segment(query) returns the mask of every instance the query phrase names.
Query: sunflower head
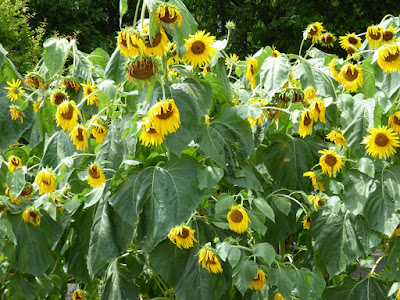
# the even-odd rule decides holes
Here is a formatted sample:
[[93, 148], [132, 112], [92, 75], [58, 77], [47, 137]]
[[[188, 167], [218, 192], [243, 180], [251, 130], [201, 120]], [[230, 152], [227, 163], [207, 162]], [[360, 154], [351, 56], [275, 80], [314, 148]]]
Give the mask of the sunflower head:
[[230, 54], [229, 60], [227, 57], [225, 60], [226, 69], [229, 70], [232, 66], [232, 62], [237, 63], [239, 59], [239, 57], [235, 54]]
[[128, 27], [123, 29], [118, 33], [117, 42], [118, 48], [121, 53], [126, 57], [133, 57], [143, 52], [144, 46], [144, 42], [137, 31], [132, 27]]
[[199, 31], [194, 35], [190, 35], [189, 39], [185, 39], [185, 43], [186, 51], [183, 57], [186, 63], [191, 65], [195, 67], [197, 66], [201, 67], [205, 65], [209, 65], [212, 61], [210, 59], [216, 55], [217, 51], [215, 47], [211, 46], [215, 41], [215, 36], [210, 36], [210, 33], [205, 33], [205, 31]]
[[247, 60], [246, 77], [247, 78], [249, 79], [249, 83], [252, 88], [255, 88], [256, 86], [256, 81], [255, 74], [258, 66], [258, 62], [255, 58], [251, 58]]
[[69, 135], [73, 142], [77, 150], [83, 150], [86, 148], [87, 144], [87, 132], [85, 127], [79, 124], [73, 128]]
[[390, 115], [388, 122], [388, 124], [393, 130], [393, 131], [400, 135], [400, 111], [397, 111]]
[[380, 126], [377, 128], [373, 128], [369, 127], [367, 131], [369, 135], [363, 139], [365, 139], [363, 143], [366, 144], [367, 155], [368, 154], [374, 157], [378, 156], [380, 159], [384, 158], [388, 158], [396, 152], [396, 147], [400, 146], [398, 134], [394, 132], [392, 128], [387, 128], [387, 126]]
[[385, 72], [389, 73], [394, 72], [400, 70], [400, 46], [398, 45], [387, 44], [382, 47], [378, 50], [378, 64]]
[[34, 112], [38, 112], [38, 111], [40, 107], [43, 102], [43, 100], [35, 100], [33, 104], [33, 108]]
[[300, 136], [304, 138], [305, 136], [310, 135], [312, 134], [312, 130], [314, 122], [314, 116], [312, 111], [310, 110], [306, 110], [302, 112], [299, 128], [299, 132]]
[[28, 201], [29, 200], [32, 198], [33, 191], [33, 187], [31, 183], [27, 183], [21, 193], [19, 197], [17, 198], [21, 198], [25, 197]]
[[163, 135], [175, 132], [179, 127], [181, 123], [180, 120], [180, 116], [179, 111], [173, 99], [168, 99], [170, 100], [165, 100], [158, 102], [151, 107], [148, 113], [149, 119], [155, 131]]
[[249, 289], [254, 290], [261, 290], [267, 282], [266, 278], [266, 274], [262, 269], [258, 269], [256, 276], [251, 282], [249, 288]]
[[330, 69], [330, 71], [332, 75], [335, 79], [335, 80], [339, 81], [339, 70], [337, 68], [337, 59], [335, 58], [331, 60], [328, 65]]
[[22, 162], [20, 158], [14, 155], [10, 155], [8, 159], [8, 169], [10, 173], [12, 173], [16, 171], [17, 169], [22, 167]]
[[308, 198], [309, 202], [314, 206], [315, 211], [318, 211], [318, 207], [321, 206], [325, 205], [324, 204], [323, 200], [318, 196], [316, 195], [309, 195]]
[[39, 213], [36, 209], [30, 208], [29, 208], [25, 210], [22, 215], [23, 220], [27, 223], [31, 223], [32, 225], [36, 226], [40, 225], [41, 219]]
[[85, 296], [83, 291], [81, 290], [75, 290], [73, 293], [73, 295], [72, 300], [85, 300]]
[[96, 92], [97, 88], [96, 85], [92, 84], [91, 84], [88, 80], [87, 83], [82, 85], [84, 89], [84, 93], [83, 98], [86, 99], [88, 105], [94, 105], [98, 106], [100, 102], [100, 100], [99, 100]]
[[346, 140], [342, 134], [338, 131], [334, 130], [331, 130], [326, 136], [326, 138], [335, 144], [341, 147], [347, 148], [347, 145]]
[[333, 47], [333, 42], [337, 41], [336, 40], [336, 38], [332, 33], [329, 32], [322, 34], [319, 39], [320, 44], [326, 47]]
[[173, 29], [176, 22], [179, 26], [181, 26], [183, 20], [179, 10], [178, 8], [172, 5], [168, 5], [164, 4], [158, 7], [155, 13], [155, 18], [157, 23], [161, 24], [163, 23], [167, 25], [167, 27], [170, 23]]
[[314, 123], [318, 121], [318, 118], [321, 122], [326, 123], [325, 119], [325, 115], [326, 109], [324, 103], [321, 99], [317, 98], [311, 103], [310, 109], [312, 113], [314, 119]]
[[155, 61], [152, 57], [145, 57], [141, 58], [137, 57], [136, 59], [129, 61], [126, 67], [126, 72], [128, 77], [131, 81], [140, 80], [146, 80], [148, 79], [156, 73], [157, 73], [157, 65]]
[[92, 188], [96, 188], [100, 187], [104, 185], [106, 181], [105, 178], [105, 176], [101, 168], [98, 164], [94, 163], [93, 163], [89, 166], [88, 171], [88, 183]]
[[356, 65], [351, 64], [347, 64], [342, 67], [338, 76], [339, 81], [343, 86], [347, 93], [357, 91], [358, 87], [362, 87], [363, 85], [363, 74], [361, 68]]
[[7, 82], [8, 87], [5, 87], [6, 90], [8, 90], [7, 97], [12, 101], [17, 101], [19, 97], [24, 91], [22, 87], [21, 86], [21, 80], [19, 79], [16, 80], [12, 79], [12, 82]]
[[250, 220], [247, 213], [241, 205], [235, 205], [237, 206], [233, 206], [227, 215], [227, 218], [230, 229], [238, 233], [242, 233], [248, 228], [248, 224]]
[[400, 234], [400, 225], [399, 223], [393, 232], [390, 238], [392, 238], [396, 236], [399, 236]]
[[339, 39], [340, 40], [339, 42], [341, 46], [345, 51], [349, 45], [350, 45], [358, 49], [360, 48], [362, 44], [361, 42], [361, 38], [359, 37], [354, 33], [348, 33], [344, 36], [340, 36]]
[[165, 135], [160, 132], [156, 131], [153, 125], [150, 120], [151, 119], [145, 118], [143, 118], [142, 132], [139, 139], [145, 146], [155, 145], [156, 146], [161, 145], [163, 141]]
[[45, 90], [46, 88], [46, 87], [43, 80], [39, 75], [35, 73], [29, 72], [25, 77], [25, 84], [30, 87], [34, 89], [34, 90], [38, 89]]
[[382, 33], [382, 44], [390, 44], [394, 43], [398, 41], [395, 37], [394, 34], [395, 29], [391, 24], [388, 29], [384, 29]]
[[310, 102], [316, 98], [316, 92], [314, 88], [315, 87], [309, 86], [305, 89], [304, 90], [304, 100], [308, 102]]
[[276, 293], [274, 296], [274, 300], [285, 300], [285, 299], [280, 293]]
[[42, 170], [38, 173], [36, 178], [35, 181], [38, 185], [40, 194], [46, 193], [44, 194], [46, 194], [54, 192], [55, 188], [55, 182], [56, 176], [51, 169], [47, 168], [42, 168]]
[[3, 185], [5, 189], [5, 193], [10, 199], [12, 203], [19, 204], [20, 202], [20, 201], [19, 197], [15, 198], [11, 191], [7, 186], [3, 184]]
[[75, 90], [73, 91], [78, 92], [80, 88], [80, 84], [74, 79], [70, 77], [68, 77], [64, 79], [63, 78], [62, 85], [64, 85], [66, 89], [71, 90]]
[[150, 38], [148, 25], [146, 24], [141, 31], [142, 36], [144, 36], [144, 42], [145, 47], [143, 48], [144, 54], [144, 55], [148, 56], [153, 55], [157, 57], [161, 57], [166, 54], [168, 45], [170, 43], [168, 38], [164, 30], [160, 27], [159, 31], [156, 33], [154, 37]]
[[50, 97], [51, 103], [52, 103], [58, 106], [59, 105], [64, 101], [69, 99], [66, 93], [60, 90], [54, 90], [51, 95]]
[[199, 254], [199, 258], [198, 263], [202, 265], [202, 267], [215, 274], [220, 273], [222, 273], [223, 270], [220, 262], [215, 252], [215, 250], [208, 246], [204, 246], [200, 251]]
[[325, 30], [322, 24], [324, 23], [320, 22], [315, 22], [315, 23], [308, 25], [307, 29], [306, 27], [307, 38], [312, 38], [312, 42], [317, 42], [320, 37]]
[[379, 26], [375, 25], [371, 26], [370, 26], [367, 28], [366, 37], [371, 48], [375, 49], [379, 48], [382, 40], [383, 32], [383, 28]]
[[7, 214], [7, 209], [6, 205], [2, 202], [0, 202], [0, 215], [1, 213], [5, 215]]
[[346, 157], [338, 155], [334, 149], [324, 149], [317, 152], [323, 155], [320, 158], [319, 163], [322, 169], [322, 172], [330, 177], [335, 176], [336, 172], [340, 172], [340, 171], [344, 164], [343, 165], [342, 158]]
[[20, 107], [16, 105], [10, 105], [9, 108], [10, 113], [12, 121], [13, 120], [17, 120], [19, 118], [22, 125], [23, 123], [23, 119], [24, 115]]
[[281, 53], [279, 53], [281, 52], [277, 50], [273, 44], [272, 46], [272, 56], [277, 58], [278, 57], [279, 57]]
[[184, 225], [185, 226], [179, 226], [173, 227], [170, 231], [167, 237], [171, 240], [170, 241], [177, 245], [178, 248], [182, 249], [182, 247], [186, 249], [193, 247], [193, 242], [197, 242], [198, 241], [194, 238], [194, 234], [195, 230], [194, 230], [189, 227]]
[[56, 116], [57, 126], [61, 126], [63, 131], [67, 130], [70, 131], [77, 125], [78, 117], [80, 113], [75, 103], [75, 101], [71, 100], [70, 101], [64, 100], [58, 107], [56, 112]]
[[92, 122], [91, 133], [95, 138], [97, 143], [100, 144], [104, 141], [104, 139], [106, 136], [108, 131], [106, 127], [101, 123], [100, 123], [98, 119], [96, 119]]
[[307, 177], [311, 177], [309, 178], [313, 181], [312, 182], [313, 187], [319, 191], [325, 191], [323, 184], [323, 180], [320, 178], [319, 177], [316, 173], [312, 171], [309, 171], [302, 174], [304, 175], [302, 176]]
[[303, 229], [308, 230], [310, 229], [311, 221], [311, 217], [309, 216], [305, 216], [305, 217], [302, 222], [303, 224]]

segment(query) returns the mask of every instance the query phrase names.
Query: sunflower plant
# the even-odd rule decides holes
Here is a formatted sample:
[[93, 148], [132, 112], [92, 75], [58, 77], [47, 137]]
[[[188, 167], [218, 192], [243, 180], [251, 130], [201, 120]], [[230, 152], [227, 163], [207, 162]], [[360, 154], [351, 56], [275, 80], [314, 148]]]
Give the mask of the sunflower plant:
[[[110, 55], [99, 48], [90, 53], [80, 51], [75, 39], [51, 38], [45, 41], [43, 59], [28, 74], [19, 74], [0, 46], [0, 69], [0, 179], [0, 295], [5, 299], [60, 299], [70, 289], [74, 299], [284, 299], [337, 299], [338, 295], [347, 299], [394, 299], [400, 295], [400, 275], [398, 265], [400, 253], [400, 157], [398, 153], [400, 120], [398, 17], [388, 16], [362, 33], [337, 32], [328, 24], [317, 21], [305, 28], [298, 54], [287, 54], [267, 46], [242, 58], [225, 51], [235, 26], [230, 21], [226, 38], [214, 36], [202, 29], [180, 0], [162, 1], [138, 2], [133, 23], [116, 32], [114, 52]], [[342, 57], [326, 54], [326, 46], [342, 48]], [[121, 21], [128, 3], [121, 1]]]

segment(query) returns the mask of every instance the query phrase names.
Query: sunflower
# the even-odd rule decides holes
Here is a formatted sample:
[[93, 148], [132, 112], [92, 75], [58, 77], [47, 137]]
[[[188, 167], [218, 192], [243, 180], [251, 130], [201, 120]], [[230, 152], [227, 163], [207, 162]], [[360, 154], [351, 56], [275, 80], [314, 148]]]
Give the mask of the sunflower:
[[333, 42], [337, 41], [336, 40], [336, 38], [332, 33], [328, 32], [320, 36], [319, 40], [322, 45], [326, 47], [333, 47]]
[[7, 82], [8, 86], [9, 87], [5, 87], [6, 90], [8, 90], [8, 92], [7, 96], [10, 100], [15, 102], [18, 98], [24, 91], [22, 87], [21, 88], [21, 83], [22, 83], [20, 79], [17, 79], [16, 82], [13, 78], [12, 81], [13, 82]]
[[394, 72], [400, 70], [400, 46], [398, 45], [385, 45], [378, 50], [378, 64], [385, 72], [389, 73]]
[[96, 119], [92, 122], [91, 133], [95, 138], [97, 143], [100, 144], [104, 141], [104, 139], [106, 136], [108, 131], [107, 128]]
[[8, 159], [8, 169], [10, 173], [11, 173], [15, 172], [18, 168], [22, 168], [22, 162], [20, 158], [14, 155], [10, 155]]
[[279, 53], [281, 52], [277, 50], [273, 44], [272, 49], [272, 56], [277, 58], [278, 57], [279, 57], [281, 53]]
[[314, 188], [320, 191], [325, 191], [323, 184], [323, 181], [319, 180], [317, 175], [316, 173], [312, 171], [310, 171], [303, 173], [303, 176], [306, 177], [310, 177], [312, 181], [312, 184]]
[[211, 69], [210, 66], [206, 65], [203, 69], [202, 74], [204, 76], [206, 76], [206, 74], [211, 73]]
[[256, 86], [256, 81], [255, 74], [258, 66], [258, 62], [255, 58], [251, 58], [247, 60], [246, 78], [250, 79], [249, 80], [249, 83], [252, 88], [255, 88]]
[[304, 138], [305, 136], [310, 135], [312, 134], [312, 130], [314, 121], [313, 122], [314, 117], [313, 112], [309, 110], [306, 110], [302, 113], [299, 128], [299, 132], [300, 136]]
[[345, 50], [346, 50], [348, 46], [352, 46], [358, 49], [360, 48], [362, 44], [361, 42], [361, 38], [359, 37], [354, 33], [348, 33], [344, 36], [340, 36], [339, 38], [341, 47]]
[[169, 49], [169, 55], [168, 53], [169, 59], [168, 57], [167, 64], [168, 66], [181, 63], [181, 60], [179, 56], [178, 56], [176, 44], [170, 42], [168, 46], [167, 45], [167, 49]]
[[346, 148], [348, 147], [346, 141], [346, 140], [343, 135], [339, 132], [335, 130], [331, 130], [326, 136], [326, 138], [335, 144], [342, 147]]
[[304, 99], [306, 102], [310, 102], [316, 98], [316, 93], [315, 89], [311, 86], [309, 86], [305, 89], [304, 90]]
[[62, 91], [58, 90], [54, 90], [50, 97], [51, 103], [52, 103], [58, 106], [59, 105], [64, 101], [69, 99], [68, 98], [67, 94]]
[[394, 33], [395, 29], [391, 24], [388, 29], [384, 29], [382, 35], [382, 39], [381, 43], [384, 44], [389, 44], [394, 43], [398, 41], [394, 36]]
[[167, 237], [171, 240], [170, 241], [177, 245], [178, 248], [182, 249], [182, 247], [186, 249], [193, 247], [193, 242], [197, 242], [198, 241], [194, 238], [194, 234], [195, 230], [194, 230], [189, 227], [184, 225], [185, 226], [179, 226], [173, 227], [170, 231]]
[[241, 205], [235, 205], [237, 206], [233, 206], [227, 215], [227, 219], [229, 224], [230, 229], [236, 232], [241, 234], [242, 233], [248, 228], [248, 224], [250, 220], [246, 212]]
[[400, 224], [398, 225], [397, 226], [390, 237], [391, 238], [396, 237], [394, 236], [399, 236], [400, 234]]
[[333, 59], [332, 59], [328, 65], [330, 69], [330, 71], [335, 80], [339, 81], [339, 73], [336, 67], [337, 66], [336, 61], [337, 63], [337, 59], [335, 58]]
[[303, 220], [302, 222], [303, 224], [303, 229], [308, 230], [310, 229], [311, 222], [311, 218], [310, 216], [306, 216]]
[[45, 90], [46, 88], [46, 87], [43, 82], [42, 78], [38, 75], [34, 73], [28, 73], [25, 78], [25, 84], [35, 90], [39, 88], [42, 90]]
[[209, 247], [210, 246], [205, 246], [200, 250], [199, 254], [199, 258], [198, 263], [200, 264], [201, 262], [202, 266], [202, 267], [215, 274], [220, 273], [224, 272], [223, 271], [221, 264], [217, 256], [214, 252], [215, 250]]
[[317, 152], [323, 155], [320, 158], [319, 163], [322, 169], [322, 172], [326, 174], [330, 177], [332, 177], [336, 172], [340, 172], [340, 171], [344, 164], [343, 163], [341, 158], [343, 158], [346, 156], [342, 156], [338, 155], [334, 149], [324, 149]]
[[247, 117], [247, 121], [249, 122], [250, 126], [257, 126], [255, 125], [261, 126], [262, 124], [262, 122], [264, 122], [267, 116], [265, 112], [263, 111], [260, 117], [259, 117], [255, 119], [251, 116]]
[[83, 98], [86, 99], [88, 105], [94, 105], [98, 106], [100, 102], [97, 95], [96, 91], [97, 89], [96, 85], [92, 85], [88, 80], [86, 83], [87, 84], [82, 84], [84, 91]]
[[162, 144], [165, 135], [160, 133], [155, 130], [153, 125], [149, 119], [143, 118], [142, 132], [139, 139], [145, 146], [155, 145], [156, 146]]
[[318, 206], [323, 206], [324, 204], [324, 203], [320, 197], [316, 195], [309, 195], [308, 198], [309, 202], [314, 206], [315, 211], [318, 211]]
[[355, 92], [357, 90], [358, 86], [361, 87], [363, 86], [363, 74], [361, 68], [360, 68], [356, 65], [351, 64], [347, 64], [342, 67], [338, 76], [339, 81], [343, 86], [347, 93], [351, 92]]
[[153, 76], [157, 71], [157, 65], [155, 61], [152, 57], [138, 57], [128, 63], [126, 69], [126, 73], [128, 77], [131, 81], [140, 80], [146, 80]]
[[183, 20], [179, 10], [177, 7], [170, 5], [160, 5], [155, 12], [155, 16], [156, 22], [160, 24], [164, 23], [167, 25], [171, 24], [172, 28], [174, 28], [175, 23], [178, 23], [179, 28], [181, 25]]
[[12, 121], [13, 120], [17, 120], [19, 118], [22, 125], [23, 123], [23, 113], [20, 108], [19, 106], [14, 105], [10, 105], [9, 108], [11, 109], [9, 109]]
[[233, 63], [238, 63], [239, 57], [235, 54], [230, 54], [230, 57], [225, 59], [226, 70], [229, 70], [232, 66]]
[[61, 126], [63, 131], [67, 130], [71, 131], [77, 124], [78, 119], [78, 115], [80, 115], [80, 113], [74, 101], [73, 100], [69, 101], [65, 100], [58, 107], [56, 112], [56, 116], [57, 126]]
[[210, 58], [214, 57], [217, 53], [217, 49], [211, 45], [215, 42], [215, 36], [210, 36], [209, 37], [210, 33], [205, 33], [205, 31], [199, 31], [194, 35], [190, 35], [188, 39], [184, 39], [185, 41], [186, 52], [183, 56], [183, 58], [187, 64], [189, 64], [195, 67], [197, 66], [202, 67], [202, 66], [210, 64], [211, 62]]
[[5, 186], [5, 194], [8, 195], [12, 203], [19, 204], [20, 202], [20, 201], [19, 197], [15, 198], [11, 191], [8, 187], [4, 185], [2, 186]]
[[126, 57], [133, 57], [139, 54], [143, 51], [144, 47], [144, 42], [135, 29], [131, 27], [129, 27], [121, 30], [118, 35], [117, 39], [117, 43], [119, 51]]
[[38, 101], [40, 100], [35, 100], [33, 104], [33, 108], [34, 112], [37, 112], [38, 111], [40, 107], [43, 102], [42, 100]]
[[285, 299], [280, 293], [276, 293], [274, 296], [274, 300], [285, 300]]
[[359, 60], [359, 55], [358, 53], [359, 51], [360, 50], [351, 45], [350, 45], [345, 49], [348, 55], [347, 54], [347, 58], [348, 60], [351, 56], [354, 60]]
[[78, 82], [71, 78], [66, 78], [62, 81], [62, 85], [64, 85], [67, 89], [74, 90], [76, 91], [74, 92], [78, 92], [80, 88], [80, 84]]
[[326, 123], [325, 119], [325, 115], [326, 109], [324, 103], [321, 99], [317, 98], [312, 102], [312, 103], [310, 106], [311, 114], [313, 115], [314, 121], [315, 122], [319, 121], [318, 120], [318, 118], [321, 122]]
[[153, 105], [150, 109], [148, 113], [149, 119], [155, 131], [163, 135], [170, 133], [176, 132], [176, 131], [181, 123], [180, 120], [180, 114], [178, 109], [173, 99], [164, 100], [157, 103]]
[[306, 28], [307, 38], [313, 37], [312, 38], [312, 42], [317, 42], [320, 37], [325, 30], [323, 26], [322, 27], [322, 22], [316, 22], [312, 24], [311, 24]]
[[46, 193], [44, 194], [46, 194], [54, 192], [55, 188], [55, 182], [56, 176], [51, 169], [47, 168], [42, 168], [42, 170], [38, 173], [36, 178], [35, 181], [38, 185], [40, 194]]
[[85, 127], [79, 124], [73, 128], [69, 135], [73, 142], [76, 147], [77, 150], [83, 150], [86, 148], [87, 144], [87, 132]]
[[263, 288], [267, 281], [266, 278], [266, 274], [262, 269], [258, 269], [257, 273], [255, 277], [251, 282], [249, 288], [249, 289], [254, 290], [260, 290]]
[[88, 171], [88, 183], [92, 188], [96, 188], [100, 187], [104, 185], [106, 181], [105, 178], [105, 176], [101, 168], [98, 164], [94, 163], [93, 163], [89, 166]]
[[382, 40], [383, 30], [383, 28], [379, 26], [375, 25], [371, 26], [370, 26], [367, 28], [366, 37], [371, 48], [375, 49], [379, 48]]
[[379, 159], [386, 158], [390, 157], [392, 155], [396, 152], [395, 148], [400, 146], [399, 140], [399, 136], [391, 128], [387, 128], [387, 126], [380, 126], [377, 128], [373, 128], [369, 127], [367, 131], [369, 135], [363, 139], [365, 139], [363, 143], [366, 144], [367, 155], [368, 154], [374, 157], [379, 156]]
[[29, 208], [25, 210], [22, 215], [23, 220], [27, 223], [31, 223], [32, 225], [37, 226], [40, 224], [41, 220], [39, 213], [35, 210], [31, 208]]
[[81, 290], [76, 290], [73, 292], [73, 296], [72, 300], [85, 300], [84, 292]]
[[145, 47], [143, 49], [144, 55], [148, 56], [153, 55], [157, 57], [161, 57], [165, 55], [167, 51], [167, 47], [169, 43], [170, 43], [166, 34], [164, 30], [160, 27], [159, 31], [158, 31], [152, 39], [150, 39], [149, 32], [149, 28], [146, 23], [146, 26], [142, 29], [141, 33], [144, 38]]
[[400, 290], [399, 288], [396, 294], [396, 299], [399, 300], [400, 300]]
[[31, 183], [26, 183], [26, 184], [20, 195], [18, 196], [18, 200], [21, 199], [25, 197], [28, 201], [32, 198], [33, 188], [33, 187]]
[[393, 130], [395, 132], [398, 134], [400, 134], [400, 111], [397, 111], [390, 115], [388, 122], [389, 125]]

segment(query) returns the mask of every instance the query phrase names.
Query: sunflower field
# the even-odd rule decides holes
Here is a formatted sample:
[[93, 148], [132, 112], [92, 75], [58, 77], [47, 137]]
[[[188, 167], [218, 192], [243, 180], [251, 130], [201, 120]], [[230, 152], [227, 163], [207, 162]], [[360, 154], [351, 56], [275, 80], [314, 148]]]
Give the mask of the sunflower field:
[[[68, 289], [73, 288], [72, 299], [275, 299], [341, 299], [400, 299], [400, 154], [396, 151], [400, 144], [400, 17], [385, 16], [379, 24], [368, 27], [364, 33], [350, 33], [340, 36], [325, 29], [330, 26], [317, 21], [304, 29], [298, 54], [284, 54], [271, 45], [242, 58], [226, 51], [235, 23], [227, 22], [228, 36], [217, 38], [200, 28], [181, 0], [144, 0], [135, 8], [128, 8], [127, 0], [120, 0], [120, 25], [128, 9], [135, 10], [134, 22], [116, 34], [116, 49], [111, 55], [99, 48], [90, 53], [81, 52], [74, 38], [55, 37], [45, 40], [42, 59], [29, 73], [20, 74], [0, 44], [0, 299], [65, 299]], [[326, 53], [329, 47], [342, 48], [343, 57]], [[354, 276], [355, 270], [363, 270], [364, 276]]]

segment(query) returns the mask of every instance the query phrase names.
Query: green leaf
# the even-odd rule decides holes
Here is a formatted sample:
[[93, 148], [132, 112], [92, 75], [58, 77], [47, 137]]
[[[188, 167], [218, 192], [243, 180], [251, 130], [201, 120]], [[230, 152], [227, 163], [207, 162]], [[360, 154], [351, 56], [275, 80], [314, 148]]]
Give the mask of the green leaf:
[[37, 123], [39, 130], [43, 137], [46, 133], [50, 136], [54, 133], [55, 127], [54, 123], [56, 112], [56, 106], [54, 105], [49, 101], [44, 101], [44, 103], [42, 107], [37, 111]]
[[258, 269], [258, 266], [256, 262], [252, 260], [249, 260], [249, 258], [245, 256], [235, 268], [233, 271], [233, 278], [235, 285], [241, 294], [244, 295], [244, 294], [249, 287], [252, 280], [256, 277]]
[[262, 235], [265, 235], [267, 228], [264, 224], [265, 224], [266, 218], [260, 211], [254, 210], [248, 212], [248, 215], [251, 222], [251, 228]]
[[198, 182], [198, 186], [200, 189], [211, 188], [215, 186], [222, 178], [224, 174], [224, 172], [221, 168], [208, 166], [203, 166], [198, 169], [197, 176]]
[[[4, 243], [4, 238], [7, 237], [12, 243], [17, 244], [17, 240], [12, 228], [12, 224], [6, 219], [2, 218], [1, 220], [0, 218], [0, 252], [2, 251]], [[1, 272], [0, 274], [1, 276]]]
[[400, 238], [396, 237], [393, 247], [390, 252], [390, 254], [387, 261], [387, 265], [395, 275], [397, 280], [400, 280]]
[[267, 92], [268, 96], [273, 97], [278, 90], [289, 80], [290, 67], [289, 62], [286, 56], [282, 55], [276, 58], [272, 56], [266, 58], [261, 67], [260, 77], [266, 92]]
[[125, 56], [120, 53], [118, 49], [119, 48], [116, 48], [108, 62], [108, 63], [105, 69], [105, 74], [106, 78], [112, 80], [117, 84], [118, 84], [125, 80], [126, 77], [125, 72], [123, 68], [123, 64], [127, 61], [126, 60]]
[[268, 243], [264, 242], [265, 243], [258, 243], [253, 246], [253, 252], [256, 257], [260, 257], [261, 258], [270, 266], [273, 261], [274, 261], [276, 254], [274, 247]]
[[380, 68], [377, 68], [376, 75], [376, 87], [377, 87], [393, 102], [397, 98], [400, 88], [400, 76], [399, 72], [397, 72], [387, 73]]
[[374, 97], [376, 91], [375, 84], [375, 79], [374, 68], [371, 64], [372, 58], [365, 60], [361, 63], [361, 66], [363, 74], [363, 85], [361, 89], [362, 93], [364, 94], [365, 98], [370, 98]]
[[12, 295], [12, 299], [23, 299], [30, 300], [37, 299], [36, 297], [39, 291], [39, 287], [37, 283], [37, 282], [33, 276], [22, 274], [18, 272], [12, 276], [10, 276], [10, 280], [9, 284], [10, 288], [10, 295]]
[[215, 207], [215, 213], [218, 214], [222, 214], [226, 215], [228, 210], [230, 210], [233, 205], [234, 207], [235, 202], [234, 198], [232, 196], [225, 194], [221, 194], [217, 199], [217, 201]]
[[108, 62], [110, 58], [109, 54], [101, 48], [96, 48], [92, 53], [91, 51], [90, 56], [88, 56], [89, 61], [91, 61], [94, 66], [98, 68], [100, 68], [100, 73], [103, 74], [106, 68]]
[[109, 265], [107, 272], [107, 277], [103, 294], [103, 299], [108, 300], [117, 300], [136, 299], [139, 294], [139, 288], [134, 282], [132, 274], [125, 268], [115, 260]]
[[113, 80], [105, 79], [107, 80], [103, 80], [98, 86], [98, 89], [104, 92], [104, 94], [112, 100], [116, 99], [117, 95], [117, 87], [114, 82]]
[[74, 77], [75, 76], [83, 79], [87, 79], [91, 78], [92, 74], [92, 68], [93, 66], [91, 62], [88, 58], [88, 55], [78, 50], [77, 49], [74, 56], [75, 62], [75, 67], [73, 70]]
[[369, 176], [369, 177], [374, 178], [375, 174], [375, 167], [374, 162], [370, 159], [366, 157], [363, 157], [357, 160], [357, 169], [361, 172]]
[[379, 103], [379, 105], [382, 109], [385, 114], [390, 110], [393, 105], [394, 102], [389, 99], [381, 90], [374, 95], [374, 99]]
[[20, 194], [24, 188], [26, 183], [25, 178], [25, 174], [24, 169], [20, 168], [15, 171], [16, 172], [11, 173], [7, 173], [6, 177], [7, 179], [7, 185], [14, 197], [17, 198]]
[[128, 9], [128, 0], [120, 0], [119, 3], [119, 9], [120, 15], [119, 22], [119, 26], [122, 27], [122, 21], [123, 17], [126, 13]]
[[260, 182], [255, 173], [255, 172], [259, 173], [258, 172], [254, 167], [252, 167], [250, 163], [246, 161], [246, 162], [242, 164], [240, 168], [235, 168], [234, 173], [233, 171], [233, 176], [226, 176], [225, 179], [230, 183], [233, 185], [247, 188], [259, 191], [263, 189]]
[[279, 268], [271, 268], [268, 273], [268, 277], [269, 285], [274, 285], [278, 287], [278, 292], [286, 299], [290, 299], [291, 297], [291, 293], [295, 285], [295, 277], [296, 275], [294, 271], [291, 267], [285, 266], [283, 266]]
[[228, 260], [230, 264], [232, 267], [233, 268], [239, 263], [241, 256], [241, 251], [237, 248], [231, 248], [228, 255]]
[[296, 275], [295, 280], [295, 284], [293, 294], [300, 299], [320, 299], [326, 285], [325, 280], [323, 276], [320, 272], [316, 271], [313, 272], [305, 268], [295, 269], [295, 273]]
[[50, 77], [54, 76], [57, 72], [63, 68], [63, 65], [70, 49], [70, 44], [67, 39], [63, 38], [62, 39], [54, 38], [49, 38], [43, 43], [44, 51], [43, 56], [45, 64], [48, 69]]
[[272, 202], [280, 211], [286, 215], [288, 215], [291, 209], [291, 201], [290, 199], [286, 197], [282, 197], [273, 195], [272, 198]]
[[254, 199], [253, 199], [255, 206], [268, 218], [272, 221], [275, 222], [275, 215], [273, 210], [270, 206], [267, 201], [261, 198], [256, 198]]

